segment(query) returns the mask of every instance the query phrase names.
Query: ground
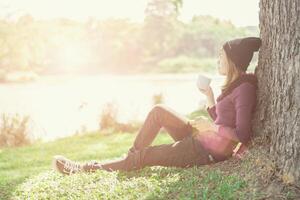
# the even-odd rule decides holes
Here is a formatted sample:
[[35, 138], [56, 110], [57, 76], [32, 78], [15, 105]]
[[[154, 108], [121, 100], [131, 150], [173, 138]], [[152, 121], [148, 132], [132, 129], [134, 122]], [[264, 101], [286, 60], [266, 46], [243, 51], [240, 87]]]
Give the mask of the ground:
[[[186, 169], [158, 167], [147, 167], [141, 170], [129, 172], [111, 172], [101, 171], [89, 174], [79, 174], [71, 176], [64, 176], [52, 170], [51, 161], [54, 154], [61, 154], [78, 161], [95, 160], [104, 160], [124, 156], [133, 141], [135, 135], [128, 133], [102, 134], [97, 132], [74, 136], [46, 143], [37, 143], [30, 146], [0, 150], [0, 199], [300, 199], [299, 187], [289, 185], [279, 181], [279, 177], [276, 174], [276, 167], [268, 155], [266, 145], [254, 141], [254, 145], [242, 159], [233, 158], [224, 162], [200, 167], [195, 167]], [[166, 133], [160, 133], [153, 145], [172, 142], [171, 138]]]

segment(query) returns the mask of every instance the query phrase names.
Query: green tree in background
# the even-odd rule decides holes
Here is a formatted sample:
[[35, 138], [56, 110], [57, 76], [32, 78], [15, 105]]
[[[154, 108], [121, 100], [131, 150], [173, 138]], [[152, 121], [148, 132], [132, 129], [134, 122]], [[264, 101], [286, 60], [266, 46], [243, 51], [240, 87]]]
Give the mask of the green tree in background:
[[174, 56], [174, 50], [177, 43], [181, 35], [180, 31], [183, 24], [179, 22], [177, 18], [178, 16], [178, 9], [172, 1], [162, 0], [151, 0], [148, 4], [145, 11], [145, 19], [142, 31], [142, 44], [144, 48], [145, 57], [147, 62], [151, 64], [155, 63], [162, 59], [166, 57]]
[[17, 70], [33, 71], [40, 74], [77, 72], [84, 73], [110, 72], [125, 73], [139, 72], [144, 73], [151, 71], [160, 72], [189, 72], [209, 69], [215, 62], [219, 49], [223, 42], [229, 39], [246, 36], [258, 36], [258, 27], [235, 27], [231, 22], [222, 20], [209, 16], [194, 16], [190, 22], [183, 22], [178, 19], [183, 2], [179, 0], [149, 0], [145, 10], [145, 18], [143, 22], [133, 22], [127, 19], [113, 19], [99, 20], [91, 18], [85, 22], [81, 22], [68, 19], [36, 20], [31, 15], [25, 15], [14, 21], [0, 20], [0, 72], [9, 72]]

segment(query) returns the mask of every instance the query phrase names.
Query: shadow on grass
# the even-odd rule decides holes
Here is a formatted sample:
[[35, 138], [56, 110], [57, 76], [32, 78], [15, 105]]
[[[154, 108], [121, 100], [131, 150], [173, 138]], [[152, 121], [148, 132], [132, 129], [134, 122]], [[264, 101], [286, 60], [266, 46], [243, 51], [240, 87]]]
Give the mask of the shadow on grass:
[[243, 189], [246, 185], [244, 181], [235, 176], [228, 176], [217, 170], [209, 170], [206, 166], [202, 167], [195, 167], [186, 169], [178, 168], [154, 167], [147, 167], [140, 170], [128, 172], [108, 172], [100, 170], [95, 173], [82, 173], [69, 176], [65, 176], [52, 171], [47, 171], [39, 174], [29, 179], [17, 188], [13, 198], [20, 199], [59, 199], [63, 198], [80, 199], [238, 199], [243, 199]]
[[126, 172], [119, 172], [118, 179], [128, 179], [135, 180], [136, 178], [145, 177], [149, 179], [156, 179], [158, 183], [154, 189], [144, 193], [143, 199], [246, 199], [243, 189], [246, 185], [246, 182], [237, 176], [224, 174], [220, 171], [215, 169], [211, 170], [208, 166], [204, 166], [200, 167], [184, 168], [148, 167], [138, 171]]

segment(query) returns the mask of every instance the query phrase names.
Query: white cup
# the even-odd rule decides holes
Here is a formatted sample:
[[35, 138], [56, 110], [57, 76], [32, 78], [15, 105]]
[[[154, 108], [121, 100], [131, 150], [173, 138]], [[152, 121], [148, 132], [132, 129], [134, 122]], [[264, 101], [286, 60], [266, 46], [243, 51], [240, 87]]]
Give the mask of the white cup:
[[199, 74], [198, 76], [197, 83], [197, 87], [200, 89], [204, 89], [204, 90], [208, 88], [209, 84], [210, 86], [211, 79], [203, 75]]

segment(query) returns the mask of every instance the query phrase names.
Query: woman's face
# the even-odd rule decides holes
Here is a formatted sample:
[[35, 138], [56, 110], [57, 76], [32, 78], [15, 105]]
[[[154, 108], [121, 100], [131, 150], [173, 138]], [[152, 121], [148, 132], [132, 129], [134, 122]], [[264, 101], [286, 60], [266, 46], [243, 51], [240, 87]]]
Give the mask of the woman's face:
[[223, 48], [220, 49], [220, 50], [218, 62], [218, 71], [220, 75], [227, 75], [228, 69], [228, 65], [227, 56]]

